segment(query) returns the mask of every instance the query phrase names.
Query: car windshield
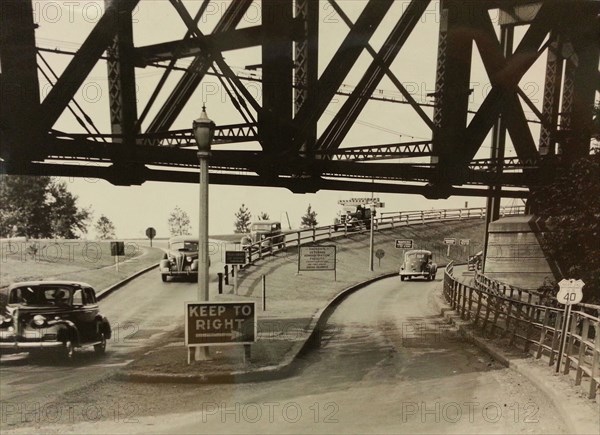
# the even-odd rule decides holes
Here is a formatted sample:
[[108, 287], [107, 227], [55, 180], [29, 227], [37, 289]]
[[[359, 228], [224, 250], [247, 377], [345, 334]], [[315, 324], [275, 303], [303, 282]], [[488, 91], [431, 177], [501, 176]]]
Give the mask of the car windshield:
[[171, 248], [172, 250], [183, 251], [198, 251], [198, 242], [196, 241], [183, 241], [181, 242], [172, 242], [171, 244]]
[[421, 253], [410, 253], [412, 254], [407, 254], [407, 258], [411, 261], [413, 261], [417, 260], [422, 261], [426, 258], [425, 254]]
[[71, 287], [57, 286], [28, 286], [24, 287], [13, 288], [9, 295], [8, 302], [10, 304], [32, 305], [39, 306], [56, 306], [67, 305], [70, 303], [73, 290]]
[[271, 229], [271, 225], [273, 224], [263, 223], [255, 223], [257, 224], [253, 224], [251, 230], [254, 231], [270, 231]]

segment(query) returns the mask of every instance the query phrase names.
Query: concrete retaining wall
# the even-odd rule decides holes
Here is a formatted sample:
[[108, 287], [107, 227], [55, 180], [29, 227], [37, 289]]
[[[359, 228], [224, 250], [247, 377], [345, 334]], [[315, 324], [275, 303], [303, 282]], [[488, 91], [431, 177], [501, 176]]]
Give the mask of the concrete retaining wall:
[[485, 264], [485, 276], [508, 284], [526, 289], [536, 289], [543, 284], [545, 279], [554, 279], [554, 275], [537, 238], [540, 236], [536, 217], [532, 215], [521, 215], [502, 218], [491, 223], [488, 228], [489, 237], [488, 248]]

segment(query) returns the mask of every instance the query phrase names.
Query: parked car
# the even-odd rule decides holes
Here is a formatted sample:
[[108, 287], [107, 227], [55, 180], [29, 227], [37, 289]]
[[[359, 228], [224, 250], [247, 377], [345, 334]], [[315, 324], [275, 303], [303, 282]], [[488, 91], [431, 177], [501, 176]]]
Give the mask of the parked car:
[[433, 262], [433, 254], [427, 250], [409, 250], [404, 255], [404, 260], [401, 266], [399, 273], [402, 281], [415, 277], [423, 277], [427, 280], [434, 280], [437, 272], [437, 264]]
[[[281, 222], [277, 221], [264, 221], [258, 221], [251, 224], [250, 230], [250, 234], [243, 237], [242, 236], [241, 243], [243, 249], [248, 249], [253, 244], [260, 242], [262, 242], [260, 246], [263, 249], [272, 247], [285, 248], [285, 236], [282, 232]], [[254, 249], [258, 249], [257, 245]]]
[[109, 321], [100, 313], [94, 289], [89, 284], [64, 281], [33, 281], [12, 284], [7, 290], [5, 307], [0, 315], [0, 351], [7, 353], [23, 351], [33, 352], [55, 349], [66, 359], [72, 359], [76, 348], [93, 345], [96, 354], [103, 354], [106, 349], [107, 340], [111, 339], [111, 327]]
[[163, 282], [167, 281], [169, 277], [181, 277], [194, 281], [198, 281], [198, 272], [199, 268], [198, 257], [199, 243], [198, 239], [188, 235], [189, 236], [175, 236], [168, 240], [168, 247], [159, 265], [161, 277]]

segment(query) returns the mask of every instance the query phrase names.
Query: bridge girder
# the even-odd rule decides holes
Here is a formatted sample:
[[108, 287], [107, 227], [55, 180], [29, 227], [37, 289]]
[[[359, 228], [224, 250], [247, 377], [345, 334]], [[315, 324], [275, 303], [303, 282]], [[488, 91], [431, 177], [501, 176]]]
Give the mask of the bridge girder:
[[[183, 39], [136, 47], [132, 37], [132, 10], [147, 0], [105, 0], [106, 10], [45, 97], [40, 103], [31, 0], [2, 0], [0, 12], [4, 36], [0, 40], [0, 60], [2, 64], [0, 106], [0, 155], [3, 173], [47, 173], [85, 176], [89, 168], [78, 170], [67, 163], [102, 161], [104, 166], [93, 169], [93, 173], [116, 184], [139, 184], [149, 180], [196, 182], [197, 178], [178, 170], [195, 168], [193, 135], [190, 130], [170, 130], [212, 67], [245, 122], [222, 127], [217, 131], [212, 172], [224, 171], [221, 182], [279, 186], [309, 191], [327, 188], [361, 190], [357, 179], [376, 179], [390, 191], [396, 189], [443, 197], [452, 192], [490, 193], [481, 186], [513, 186], [526, 189], [546, 181], [537, 175], [545, 155], [559, 154], [558, 162], [567, 162], [588, 153], [594, 95], [598, 88], [600, 45], [597, 31], [600, 3], [589, 0], [494, 1], [448, 0], [441, 1], [434, 111], [431, 117], [399, 81], [404, 65], [394, 67], [394, 59], [417, 27], [431, 0], [412, 0], [395, 19], [381, 48], [375, 51], [370, 41], [392, 11], [393, 0], [368, 0], [353, 24], [343, 11], [343, 4], [330, 0], [330, 5], [351, 29], [318, 74], [320, 26], [317, 0], [262, 0], [262, 24], [237, 28], [253, 1], [241, 0], [230, 3], [210, 35], [202, 33], [197, 25], [210, 1], [204, 0], [193, 19], [182, 0], [169, 0], [187, 29]], [[431, 139], [387, 145], [351, 146], [346, 137], [383, 78], [387, 76], [431, 131]], [[97, 62], [107, 60], [111, 114], [110, 133], [73, 133], [56, 131], [55, 124]], [[252, 48], [261, 48], [262, 94], [257, 101], [223, 58], [224, 51]], [[368, 53], [374, 59], [320, 137], [316, 126], [362, 54]], [[490, 161], [475, 159], [492, 127], [497, 128], [500, 117], [518, 157], [511, 161], [498, 154]], [[540, 56], [547, 55], [544, 99], [541, 111], [528, 99], [518, 83]], [[471, 59], [475, 50], [480, 54], [492, 88], [471, 118], [469, 108]], [[163, 62], [165, 72], [138, 118], [135, 68], [149, 68]], [[513, 53], [504, 52], [488, 10], [499, 9], [500, 25], [504, 30], [528, 23], [529, 27]], [[182, 57], [193, 60], [159, 108], [155, 107], [170, 75]], [[536, 140], [526, 118], [523, 103], [533, 110], [542, 124], [540, 139]], [[260, 144], [260, 150], [244, 151], [238, 148], [251, 142]], [[145, 130], [141, 125], [153, 108], [155, 114]]]

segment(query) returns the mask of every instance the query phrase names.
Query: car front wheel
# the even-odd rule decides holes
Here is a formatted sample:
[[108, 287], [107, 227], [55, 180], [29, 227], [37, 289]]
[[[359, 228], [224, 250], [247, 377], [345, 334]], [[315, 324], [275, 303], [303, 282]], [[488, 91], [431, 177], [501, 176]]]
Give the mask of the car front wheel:
[[167, 275], [165, 274], [161, 274], [162, 282], [167, 282]]

